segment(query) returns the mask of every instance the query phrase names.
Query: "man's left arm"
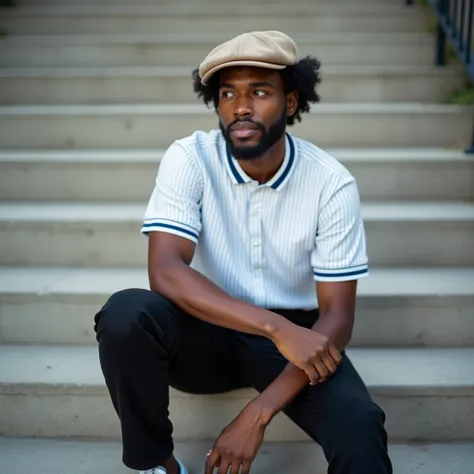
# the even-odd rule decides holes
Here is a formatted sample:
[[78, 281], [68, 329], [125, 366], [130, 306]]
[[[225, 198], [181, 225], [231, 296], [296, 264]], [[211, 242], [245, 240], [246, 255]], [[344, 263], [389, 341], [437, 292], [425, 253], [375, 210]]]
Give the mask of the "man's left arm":
[[[341, 282], [320, 282], [316, 283], [319, 305], [319, 319], [311, 329], [326, 337], [334, 344], [339, 351], [343, 351], [349, 343], [351, 339], [355, 316], [355, 307], [357, 280]], [[309, 383], [308, 376], [300, 369], [289, 363], [280, 375], [253, 401], [260, 410], [265, 423], [269, 423], [274, 416], [286, 407]], [[323, 374], [319, 382], [322, 383], [327, 379], [329, 374]]]
[[[206, 474], [211, 474], [215, 466], [223, 462], [231, 466], [242, 465], [242, 474], [246, 474], [263, 441], [265, 429], [276, 414], [282, 410], [309, 384], [309, 380], [305, 372], [289, 362], [282, 372], [261, 394], [251, 401], [226, 429], [222, 432], [208, 458], [206, 465]], [[316, 284], [320, 311], [320, 316], [312, 329], [328, 338], [336, 347], [341, 352], [350, 342], [354, 320], [356, 288], [357, 281], [347, 281], [345, 282], [320, 282]], [[319, 381], [324, 382], [328, 374]], [[227, 472], [225, 466], [222, 472]], [[226, 456], [225, 450], [229, 450]]]

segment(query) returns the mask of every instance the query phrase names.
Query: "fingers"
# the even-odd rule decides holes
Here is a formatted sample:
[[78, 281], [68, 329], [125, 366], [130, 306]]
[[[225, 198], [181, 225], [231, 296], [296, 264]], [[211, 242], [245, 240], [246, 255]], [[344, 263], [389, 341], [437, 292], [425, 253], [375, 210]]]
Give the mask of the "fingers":
[[231, 463], [230, 460], [221, 459], [218, 471], [217, 470], [217, 474], [228, 474], [229, 467], [231, 467]]
[[316, 354], [312, 360], [313, 370], [305, 369], [311, 384], [311, 385], [315, 385], [314, 381], [317, 377], [317, 382], [324, 382], [329, 377], [337, 371], [337, 367], [341, 361], [342, 358], [338, 350], [330, 343], [328, 343], [326, 351], [324, 351], [320, 354]]
[[320, 377], [314, 365], [308, 364], [307, 364], [304, 369], [305, 372], [308, 377], [309, 380], [311, 385], [316, 385], [318, 382]]
[[336, 364], [339, 365], [342, 360], [342, 357], [340, 353], [336, 348], [335, 346], [331, 344], [328, 348], [328, 352], [331, 357]]
[[322, 360], [329, 373], [329, 374], [333, 374], [336, 372], [337, 368], [337, 366], [333, 359], [328, 355], [325, 355]]
[[221, 458], [221, 460], [217, 474], [239, 474], [240, 468], [242, 462], [236, 459], [230, 459], [232, 458], [227, 459]]
[[213, 449], [212, 451], [207, 454], [207, 458], [205, 470], [205, 474], [214, 474], [216, 471], [216, 474], [239, 474], [241, 464], [248, 464], [247, 470], [247, 474], [249, 473], [250, 469], [250, 463], [243, 463], [235, 459], [230, 458], [232, 457], [223, 456], [219, 453], [217, 449]]
[[328, 377], [330, 373], [329, 373], [328, 369], [320, 358], [316, 358], [314, 362], [314, 366], [317, 371], [319, 375], [319, 382], [321, 382], [325, 381]]
[[247, 461], [244, 461], [242, 464], [241, 474], [250, 474], [250, 472], [251, 462]]
[[213, 450], [208, 454], [205, 467], [205, 474], [213, 474], [214, 470], [219, 464], [220, 458], [220, 454], [215, 450]]
[[230, 472], [229, 470], [228, 474], [239, 474], [240, 470], [240, 467], [242, 463], [241, 461], [233, 460], [230, 467]]

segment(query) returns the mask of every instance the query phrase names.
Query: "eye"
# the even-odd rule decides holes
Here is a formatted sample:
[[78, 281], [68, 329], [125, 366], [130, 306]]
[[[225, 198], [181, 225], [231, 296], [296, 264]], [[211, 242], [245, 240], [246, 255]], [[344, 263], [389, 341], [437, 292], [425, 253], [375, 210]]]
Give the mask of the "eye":
[[261, 96], [259, 97], [264, 96], [268, 94], [264, 91], [262, 90], [256, 90], [255, 93], [256, 96]]
[[223, 98], [229, 98], [233, 96], [233, 92], [231, 91], [224, 91], [220, 93]]

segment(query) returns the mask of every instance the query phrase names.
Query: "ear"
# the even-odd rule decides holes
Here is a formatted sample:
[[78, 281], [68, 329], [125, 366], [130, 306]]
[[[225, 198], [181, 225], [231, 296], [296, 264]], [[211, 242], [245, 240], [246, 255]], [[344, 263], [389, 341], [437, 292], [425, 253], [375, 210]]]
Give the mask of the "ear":
[[287, 112], [287, 116], [291, 117], [295, 114], [298, 106], [298, 98], [299, 98], [297, 90], [293, 90], [287, 94], [286, 98]]

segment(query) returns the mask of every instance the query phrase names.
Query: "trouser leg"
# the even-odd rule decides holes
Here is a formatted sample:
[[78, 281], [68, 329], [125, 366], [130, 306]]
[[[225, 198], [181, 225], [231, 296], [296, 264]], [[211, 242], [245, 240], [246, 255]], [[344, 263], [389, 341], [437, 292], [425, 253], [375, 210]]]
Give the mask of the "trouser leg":
[[120, 419], [123, 448], [123, 463], [133, 469], [147, 469], [157, 466], [168, 458], [173, 451], [172, 424], [169, 418], [169, 386], [192, 393], [213, 393], [224, 392], [242, 386], [239, 369], [234, 356], [232, 346], [232, 336], [234, 332], [206, 323], [183, 312], [175, 305], [160, 295], [147, 290], [131, 289], [113, 294], [95, 317], [95, 329], [99, 346], [100, 363], [113, 405]]
[[392, 468], [387, 449], [387, 434], [384, 427], [385, 414], [372, 400], [365, 386], [348, 357], [345, 354], [336, 374], [326, 382], [318, 386], [309, 387], [287, 407], [286, 414], [311, 437], [321, 445], [329, 464], [328, 474], [392, 474]]
[[[288, 416], [322, 447], [329, 465], [328, 474], [392, 474], [392, 467], [387, 450], [387, 434], [384, 427], [385, 413], [373, 402], [367, 389], [348, 357], [344, 354], [343, 359], [336, 373], [324, 383], [306, 388], [284, 410]], [[281, 373], [287, 362], [270, 340], [244, 335], [243, 339], [247, 342], [248, 383], [261, 392]], [[302, 312], [294, 312], [295, 319], [303, 326], [310, 327], [311, 323], [301, 316]], [[287, 312], [287, 317], [292, 320], [292, 314]]]

